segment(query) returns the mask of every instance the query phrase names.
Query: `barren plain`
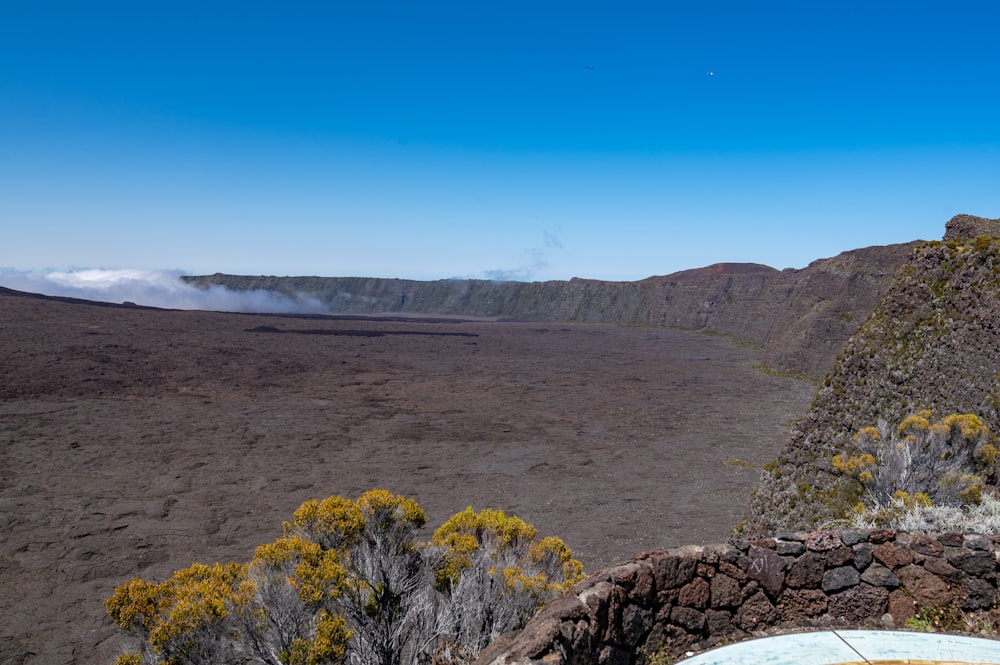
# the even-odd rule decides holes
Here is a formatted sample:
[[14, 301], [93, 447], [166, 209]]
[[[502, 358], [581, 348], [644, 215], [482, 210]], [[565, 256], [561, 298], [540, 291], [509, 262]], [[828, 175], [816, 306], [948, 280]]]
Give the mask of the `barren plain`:
[[122, 647], [121, 637], [105, 616], [101, 600], [134, 575], [157, 580], [190, 563], [249, 559], [255, 546], [280, 535], [282, 521], [305, 499], [384, 488], [415, 498], [428, 514], [432, 529], [465, 506], [502, 508], [565, 540], [590, 571], [642, 552], [687, 543], [721, 542], [744, 513], [760, 465], [774, 458], [786, 440], [790, 421], [805, 411], [815, 387], [808, 381], [758, 370], [759, 351], [722, 337], [654, 327], [443, 319], [296, 317], [173, 311], [67, 302], [0, 291], [0, 663], [20, 664], [109, 663]]

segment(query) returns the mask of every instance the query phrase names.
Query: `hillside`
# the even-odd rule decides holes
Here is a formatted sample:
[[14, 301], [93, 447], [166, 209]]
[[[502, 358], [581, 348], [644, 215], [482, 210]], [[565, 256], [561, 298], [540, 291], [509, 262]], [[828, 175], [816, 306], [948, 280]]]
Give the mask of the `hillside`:
[[921, 409], [928, 409], [938, 418], [950, 413], [975, 413], [995, 432], [1000, 431], [1000, 260], [1000, 221], [961, 215], [949, 221], [944, 241], [926, 243], [918, 247], [904, 264], [875, 310], [847, 343], [805, 416], [797, 425], [778, 460], [768, 468], [754, 496], [746, 526], [746, 534], [757, 535], [783, 529], [810, 529], [843, 515], [848, 508], [847, 480], [830, 463], [835, 453], [854, 452], [853, 434], [882, 420], [894, 424]]
[[763, 265], [725, 263], [632, 282], [609, 282], [574, 278], [568, 281], [528, 282], [500, 282], [480, 280], [417, 281], [397, 279], [342, 277], [294, 277], [214, 275], [185, 278], [191, 283], [202, 286], [217, 284], [233, 290], [266, 290], [318, 299], [339, 314], [454, 315], [536, 321], [562, 321], [643, 324], [722, 333], [764, 348], [763, 362], [772, 367], [822, 376], [846, 340], [884, 294], [896, 267], [904, 261], [915, 242], [859, 249], [814, 262], [805, 268], [779, 271]]

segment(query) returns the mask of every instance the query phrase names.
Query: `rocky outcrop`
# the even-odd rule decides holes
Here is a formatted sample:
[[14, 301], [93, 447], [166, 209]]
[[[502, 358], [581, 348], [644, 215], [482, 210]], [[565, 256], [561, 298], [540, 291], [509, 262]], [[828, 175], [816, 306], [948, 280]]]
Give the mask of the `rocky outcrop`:
[[811, 529], [845, 516], [851, 502], [850, 481], [832, 467], [832, 457], [839, 453], [856, 454], [852, 436], [862, 428], [884, 421], [891, 425], [924, 408], [939, 418], [951, 413], [974, 413], [996, 433], [1000, 428], [1000, 238], [978, 232], [1000, 230], [1000, 221], [960, 216], [949, 222], [949, 235], [959, 239], [921, 244], [901, 267], [880, 303], [844, 347], [805, 416], [795, 425], [789, 441], [776, 461], [767, 467], [753, 498], [743, 533], [754, 538], [783, 529]]
[[698, 650], [764, 633], [777, 627], [860, 626], [893, 627], [913, 617], [919, 609], [933, 610], [943, 618], [958, 611], [994, 613], [998, 596], [997, 577], [1000, 543], [987, 536], [950, 533], [931, 536], [886, 530], [789, 533], [758, 541], [734, 540], [726, 545], [686, 547], [644, 554], [626, 563], [597, 573], [545, 607], [521, 632], [497, 640], [482, 653], [476, 665], [583, 664], [629, 665], [652, 662], [652, 656], [675, 658], [690, 650]]
[[542, 282], [499, 282], [480, 280], [411, 281], [402, 279], [293, 277], [215, 275], [184, 278], [197, 286], [220, 285], [233, 290], [263, 290], [280, 292], [291, 297], [307, 296], [321, 301], [335, 314], [451, 315], [530, 320], [598, 322], [655, 325], [722, 333], [765, 348], [764, 362], [770, 366], [820, 376], [828, 369], [843, 344], [881, 298], [895, 270], [907, 258], [915, 243], [858, 249], [815, 262], [803, 269], [779, 271], [763, 265], [724, 263], [634, 282], [610, 282], [582, 279]]
[[764, 364], [772, 367], [795, 370], [816, 376], [825, 374], [843, 345], [882, 297], [900, 266], [918, 243], [909, 243], [852, 250], [831, 258], [815, 261], [804, 269], [733, 274], [713, 267], [653, 279], [659, 281], [659, 298], [664, 314], [657, 323], [675, 327], [719, 332], [764, 347]]
[[981, 235], [985, 235], [993, 237], [1000, 237], [1000, 219], [990, 219], [964, 214], [960, 214], [953, 217], [946, 225], [946, 232], [943, 239], [945, 242], [956, 241], [966, 241], [971, 240]]

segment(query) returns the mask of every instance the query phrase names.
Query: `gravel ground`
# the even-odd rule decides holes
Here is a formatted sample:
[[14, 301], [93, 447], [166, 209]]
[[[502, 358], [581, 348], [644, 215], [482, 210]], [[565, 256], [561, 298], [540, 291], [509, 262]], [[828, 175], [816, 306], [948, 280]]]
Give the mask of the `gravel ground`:
[[255, 546], [279, 536], [282, 521], [305, 499], [385, 488], [417, 499], [435, 527], [466, 506], [502, 508], [565, 540], [590, 571], [627, 559], [642, 551], [689, 543], [721, 542], [743, 514], [760, 465], [774, 458], [786, 439], [789, 422], [807, 409], [814, 385], [754, 369], [759, 353], [725, 338], [653, 327], [453, 320], [263, 316], [100, 306], [0, 293], [0, 635], [0, 663], [110, 663], [123, 642], [105, 615], [101, 601], [134, 575], [159, 580], [194, 561], [248, 560]]

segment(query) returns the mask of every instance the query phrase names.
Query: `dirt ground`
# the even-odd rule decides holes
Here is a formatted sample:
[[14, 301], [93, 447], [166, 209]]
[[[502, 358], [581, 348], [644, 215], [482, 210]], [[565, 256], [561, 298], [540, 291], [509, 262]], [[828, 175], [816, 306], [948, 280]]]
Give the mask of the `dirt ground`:
[[643, 551], [690, 543], [722, 542], [742, 515], [760, 466], [777, 455], [793, 417], [804, 412], [815, 387], [803, 380], [768, 375], [753, 368], [759, 352], [719, 337], [652, 327], [443, 320], [340, 319], [167, 311], [85, 305], [2, 294], [0, 306], [0, 662], [12, 664], [110, 663], [123, 641], [105, 616], [101, 601], [134, 575], [159, 580], [189, 563], [249, 559], [255, 546], [279, 536], [281, 524], [303, 500], [336, 494], [352, 497], [377, 486], [417, 499], [435, 527], [466, 506], [500, 508], [533, 523], [543, 535], [561, 535], [590, 571], [629, 558]]

